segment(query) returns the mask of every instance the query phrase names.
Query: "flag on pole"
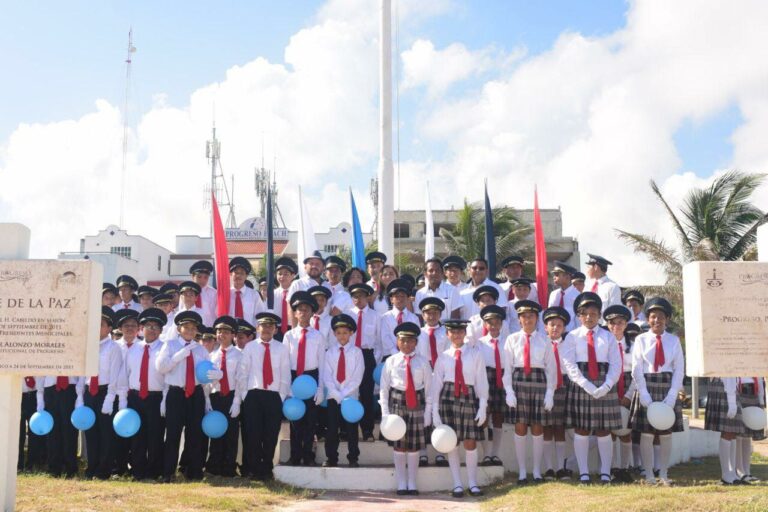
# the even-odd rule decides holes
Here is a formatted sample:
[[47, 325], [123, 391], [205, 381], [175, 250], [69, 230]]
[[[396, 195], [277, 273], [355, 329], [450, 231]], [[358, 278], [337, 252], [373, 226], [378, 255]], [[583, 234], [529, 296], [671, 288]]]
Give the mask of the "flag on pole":
[[266, 258], [267, 300], [267, 309], [271, 311], [274, 306], [274, 284], [275, 280], [274, 271], [274, 253], [273, 228], [272, 187], [268, 187], [266, 220], [267, 224], [267, 245]]
[[299, 195], [300, 217], [298, 239], [298, 248], [297, 252], [299, 267], [299, 272], [302, 277], [307, 276], [303, 264], [304, 259], [314, 254], [317, 250], [317, 244], [310, 217], [302, 197], [301, 187], [299, 187]]
[[548, 296], [548, 281], [547, 256], [541, 219], [538, 203], [537, 187], [534, 188], [534, 232], [535, 254], [536, 280], [539, 304], [543, 305], [547, 304]]
[[434, 243], [434, 226], [429, 189], [429, 184], [427, 181], [426, 186], [426, 197], [425, 220], [425, 261], [434, 257], [435, 252]]
[[215, 194], [212, 190], [212, 211], [213, 231], [214, 253], [214, 262], [217, 292], [217, 316], [229, 315], [230, 284], [229, 261], [225, 233], [221, 219]]
[[491, 207], [487, 189], [487, 180], [485, 183], [485, 202], [484, 206], [485, 212], [485, 258], [488, 263], [489, 278], [491, 279], [495, 278], [497, 269], [496, 266], [496, 251], [495, 236], [493, 222], [493, 213]]
[[350, 186], [349, 192], [350, 197], [352, 224], [352, 233], [351, 254], [352, 266], [362, 269], [366, 269], [365, 254], [365, 248], [363, 242], [363, 238], [359, 219], [353, 194]]

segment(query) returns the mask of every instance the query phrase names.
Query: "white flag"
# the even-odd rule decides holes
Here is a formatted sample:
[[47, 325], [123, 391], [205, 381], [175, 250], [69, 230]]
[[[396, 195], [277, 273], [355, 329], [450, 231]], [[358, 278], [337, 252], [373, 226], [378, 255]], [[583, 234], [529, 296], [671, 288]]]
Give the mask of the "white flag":
[[434, 227], [429, 190], [429, 185], [427, 181], [426, 186], [425, 230], [425, 260], [429, 259], [434, 257]]
[[297, 244], [297, 251], [299, 272], [302, 277], [307, 276], [303, 264], [304, 259], [313, 254], [317, 251], [317, 244], [309, 213], [304, 203], [301, 191], [301, 187], [299, 187], [299, 194], [300, 216], [299, 228]]

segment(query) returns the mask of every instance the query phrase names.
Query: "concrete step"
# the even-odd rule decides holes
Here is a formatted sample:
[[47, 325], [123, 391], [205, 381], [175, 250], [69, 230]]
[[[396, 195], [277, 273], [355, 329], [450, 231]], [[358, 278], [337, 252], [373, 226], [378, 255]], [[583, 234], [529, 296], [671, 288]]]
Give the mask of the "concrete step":
[[[384, 441], [377, 441], [373, 442], [359, 442], [360, 455], [358, 460], [361, 465], [391, 465], [393, 462], [393, 449]], [[279, 450], [281, 463], [287, 462], [290, 456], [290, 440], [285, 439], [280, 441]], [[321, 441], [315, 443], [316, 462], [321, 463], [326, 460], [325, 443]], [[346, 442], [340, 442], [338, 449], [338, 460], [343, 463], [347, 462], [348, 446]], [[427, 452], [430, 462], [434, 461], [435, 457], [438, 453], [429, 445]], [[463, 448], [460, 448], [460, 456], [463, 457]]]
[[[341, 467], [332, 468], [312, 467], [299, 467], [279, 465], [274, 468], [274, 473], [276, 480], [293, 486], [312, 489], [345, 490], [395, 491], [397, 487], [393, 466], [362, 466], [357, 468]], [[453, 482], [449, 468], [445, 467], [425, 467], [418, 470], [417, 477], [417, 488], [423, 492], [446, 491], [453, 489]], [[504, 467], [479, 467], [477, 475], [479, 486], [483, 487], [501, 480], [504, 474]], [[462, 466], [462, 481], [466, 487], [467, 483], [466, 468]]]

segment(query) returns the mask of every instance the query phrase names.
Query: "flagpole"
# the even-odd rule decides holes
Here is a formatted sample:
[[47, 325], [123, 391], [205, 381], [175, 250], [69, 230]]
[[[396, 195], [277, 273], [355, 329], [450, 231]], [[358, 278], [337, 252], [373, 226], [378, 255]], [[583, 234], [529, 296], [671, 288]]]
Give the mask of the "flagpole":
[[377, 229], [378, 249], [394, 261], [394, 172], [392, 158], [392, 118], [391, 37], [391, 0], [381, 0], [380, 37], [380, 158], [378, 168], [378, 210]]
[[429, 188], [429, 183], [427, 180], [426, 185], [426, 197], [425, 220], [425, 261], [434, 257], [435, 253], [434, 227]]

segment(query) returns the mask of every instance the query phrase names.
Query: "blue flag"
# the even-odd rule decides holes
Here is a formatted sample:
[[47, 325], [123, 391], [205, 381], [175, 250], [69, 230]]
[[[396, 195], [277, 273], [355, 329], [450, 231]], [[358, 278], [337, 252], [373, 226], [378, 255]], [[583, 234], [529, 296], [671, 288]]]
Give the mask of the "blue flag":
[[491, 207], [487, 189], [487, 181], [485, 187], [485, 201], [484, 205], [485, 213], [485, 258], [488, 263], [488, 276], [490, 279], [494, 279], [496, 274], [496, 248], [493, 221], [493, 213]]
[[274, 253], [273, 230], [273, 219], [272, 196], [271, 186], [269, 187], [267, 201], [267, 210], [266, 214], [267, 218], [267, 241], [266, 262], [267, 296], [267, 309], [272, 310], [274, 306], [274, 284], [275, 280], [274, 269]]
[[360, 223], [355, 203], [354, 197], [350, 188], [351, 211], [353, 232], [352, 234], [351, 253], [352, 266], [362, 269], [366, 269], [365, 256], [365, 250]]

